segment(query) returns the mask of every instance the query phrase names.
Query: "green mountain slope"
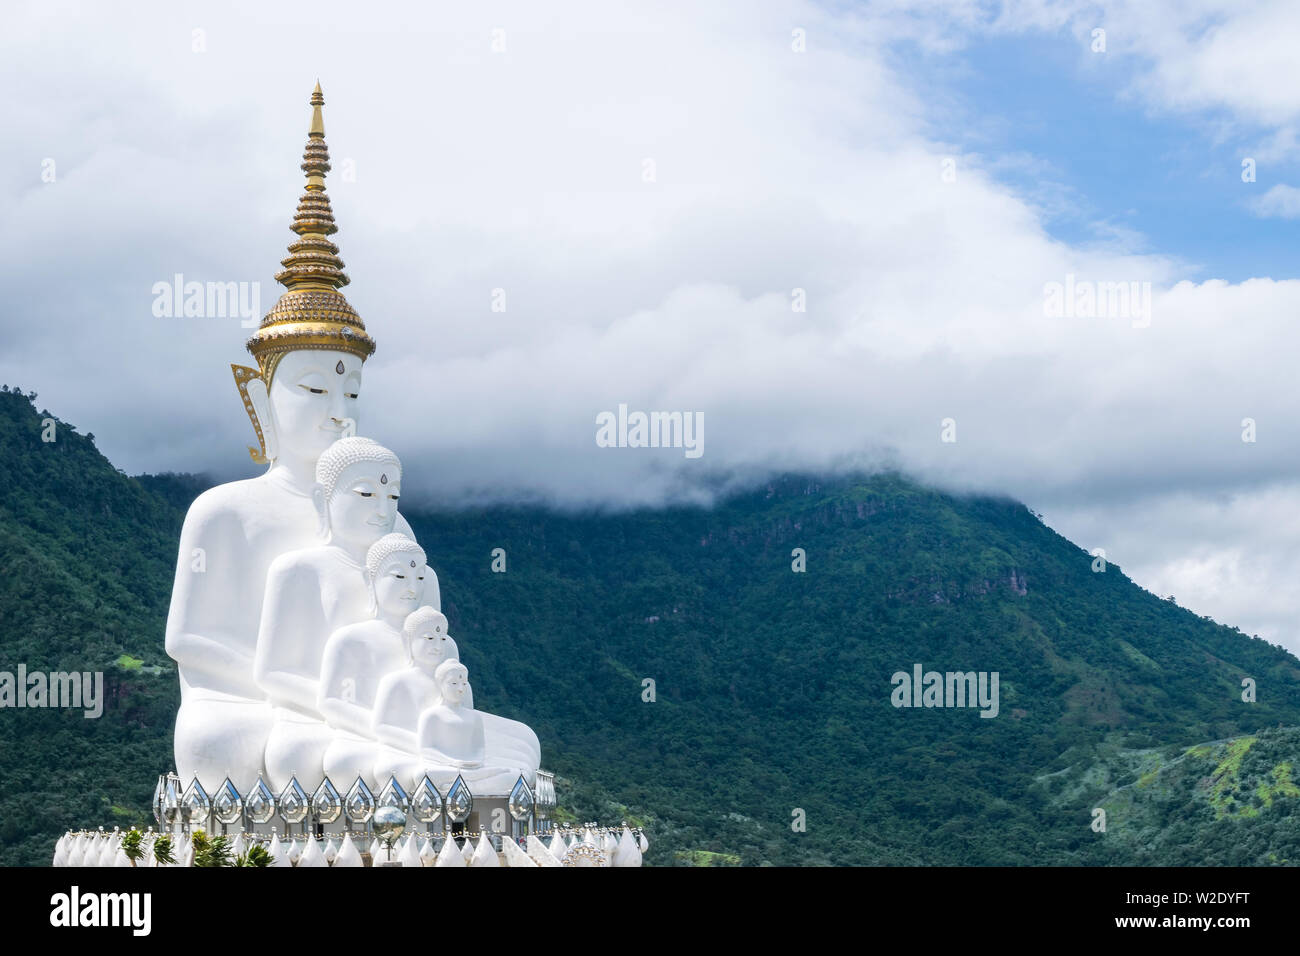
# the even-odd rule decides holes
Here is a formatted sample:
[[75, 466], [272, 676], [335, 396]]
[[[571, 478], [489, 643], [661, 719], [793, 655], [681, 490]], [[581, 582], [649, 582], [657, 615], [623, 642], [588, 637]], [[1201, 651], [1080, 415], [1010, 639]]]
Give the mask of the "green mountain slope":
[[[531, 507], [406, 514], [440, 575], [445, 610], [472, 675], [478, 706], [529, 722], [541, 737], [545, 763], [562, 775], [562, 800], [578, 819], [636, 819], [650, 827], [654, 863], [1122, 863], [1145, 858], [1136, 842], [1096, 839], [1089, 814], [1115, 783], [1104, 771], [1121, 751], [1186, 747], [1300, 723], [1300, 663], [1276, 647], [1200, 618], [1135, 586], [1114, 565], [1094, 574], [1090, 557], [1013, 501], [948, 496], [889, 474], [847, 482], [790, 477], [706, 510], [682, 508], [614, 514], [559, 514]], [[65, 712], [0, 710], [0, 862], [40, 862], [63, 825], [112, 821], [111, 807], [144, 808], [157, 773], [167, 767], [177, 687], [161, 642], [177, 537], [185, 506], [202, 485], [190, 477], [126, 478], [65, 425], [52, 445], [40, 442], [40, 415], [22, 395], [0, 392], [0, 456], [12, 479], [0, 494], [0, 669], [71, 667], [108, 670], [110, 707], [98, 722]], [[920, 663], [926, 670], [999, 672], [1000, 714], [983, 720], [974, 709], [899, 709], [890, 705], [891, 675]], [[1211, 837], [1234, 821], [1197, 818], [1192, 862], [1218, 862]], [[1256, 819], [1271, 822], [1297, 802], [1283, 787]], [[1258, 703], [1241, 702], [1242, 677], [1258, 682]], [[794, 548], [806, 551], [807, 571], [791, 571]], [[491, 570], [496, 548], [505, 550], [506, 572]], [[122, 655], [166, 668], [153, 675]]]
[[1103, 746], [1085, 762], [1041, 777], [1040, 782], [1063, 808], [1090, 804], [1105, 811], [1105, 829], [1093, 838], [1089, 862], [1133, 862], [1143, 865], [1195, 865], [1208, 861], [1230, 865], [1300, 865], [1300, 781], [1295, 770], [1300, 764], [1300, 728], [1280, 728], [1190, 747], [1128, 749]]

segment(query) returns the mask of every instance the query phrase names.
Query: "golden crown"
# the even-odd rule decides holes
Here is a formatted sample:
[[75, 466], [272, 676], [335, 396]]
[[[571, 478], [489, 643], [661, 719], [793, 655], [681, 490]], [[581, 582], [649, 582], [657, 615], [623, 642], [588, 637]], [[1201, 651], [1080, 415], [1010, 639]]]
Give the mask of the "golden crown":
[[338, 289], [350, 282], [343, 270], [338, 247], [326, 237], [338, 232], [325, 186], [325, 174], [330, 168], [322, 114], [324, 98], [318, 81], [310, 100], [313, 112], [301, 168], [306, 174], [306, 188], [290, 228], [300, 238], [288, 246], [289, 255], [280, 262], [285, 268], [274, 277], [287, 290], [262, 320], [256, 333], [247, 341], [247, 350], [257, 359], [262, 378], [269, 388], [277, 363], [286, 353], [300, 349], [339, 350], [359, 356], [364, 362], [377, 348], [363, 322]]

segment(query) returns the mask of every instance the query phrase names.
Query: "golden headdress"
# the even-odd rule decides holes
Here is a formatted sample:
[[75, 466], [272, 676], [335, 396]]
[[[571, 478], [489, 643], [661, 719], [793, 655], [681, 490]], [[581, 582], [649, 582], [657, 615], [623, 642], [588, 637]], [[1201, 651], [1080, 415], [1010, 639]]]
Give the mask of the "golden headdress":
[[338, 290], [351, 281], [342, 271], [344, 264], [338, 257], [339, 248], [327, 238], [338, 231], [325, 187], [325, 173], [330, 170], [322, 113], [324, 99], [318, 81], [309, 102], [314, 109], [301, 167], [306, 174], [306, 188], [290, 228], [300, 238], [288, 246], [289, 255], [280, 262], [285, 268], [274, 277], [286, 289], [245, 346], [258, 362], [258, 369], [232, 365], [237, 385], [263, 448], [249, 450], [254, 461], [266, 462], [263, 432], [247, 390], [251, 379], [260, 378], [269, 389], [277, 364], [286, 353], [300, 349], [338, 350], [356, 355], [363, 361], [374, 353], [376, 346], [360, 317]]

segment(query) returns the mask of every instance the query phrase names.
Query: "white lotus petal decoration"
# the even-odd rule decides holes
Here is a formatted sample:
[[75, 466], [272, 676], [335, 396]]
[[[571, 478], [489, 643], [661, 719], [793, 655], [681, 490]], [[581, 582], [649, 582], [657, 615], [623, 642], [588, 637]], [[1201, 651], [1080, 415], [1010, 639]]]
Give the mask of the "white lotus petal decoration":
[[487, 833], [483, 832], [477, 846], [469, 861], [469, 865], [473, 867], [500, 867], [500, 861]]
[[453, 837], [447, 836], [435, 862], [435, 867], [465, 867], [467, 864]]
[[528, 838], [528, 856], [540, 867], [556, 867], [563, 866], [561, 862], [547, 847], [540, 837], [530, 834]]
[[507, 866], [511, 867], [532, 868], [539, 866], [518, 844], [515, 840], [507, 836], [502, 838], [502, 851], [505, 857]]

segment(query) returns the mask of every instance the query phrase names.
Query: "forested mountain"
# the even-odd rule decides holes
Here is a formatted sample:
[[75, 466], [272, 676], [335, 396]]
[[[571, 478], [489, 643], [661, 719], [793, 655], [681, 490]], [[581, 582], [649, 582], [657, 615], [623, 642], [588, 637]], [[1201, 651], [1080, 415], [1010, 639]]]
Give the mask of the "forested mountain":
[[[560, 773], [560, 802], [579, 819], [645, 822], [652, 840], [651, 864], [874, 863], [984, 864], [1296, 862], [1297, 802], [1290, 766], [1300, 758], [1300, 733], [1268, 728], [1300, 726], [1300, 662], [1274, 646], [1193, 614], [1132, 584], [1114, 564], [1094, 573], [1092, 558], [1010, 499], [951, 496], [888, 473], [849, 480], [790, 476], [705, 508], [567, 515], [532, 507], [407, 513], [441, 580], [444, 606], [482, 708], [529, 722], [542, 740], [544, 765]], [[28, 395], [0, 391], [0, 670], [103, 670], [109, 702], [98, 721], [68, 711], [0, 709], [0, 863], [45, 863], [58, 833], [68, 826], [142, 822], [156, 775], [170, 767], [170, 732], [179, 691], [162, 639], [177, 538], [186, 505], [206, 484], [190, 476], [127, 477], [97, 453], [92, 438], [58, 422], [54, 442], [42, 441], [43, 419]], [[998, 672], [1000, 712], [990, 720], [973, 708], [895, 708], [891, 677], [918, 664], [926, 671]], [[1109, 808], [1106, 833], [1091, 829], [1095, 807]], [[1246, 676], [1257, 682], [1257, 702], [1241, 700]], [[494, 549], [503, 549], [505, 571], [493, 571]]]

